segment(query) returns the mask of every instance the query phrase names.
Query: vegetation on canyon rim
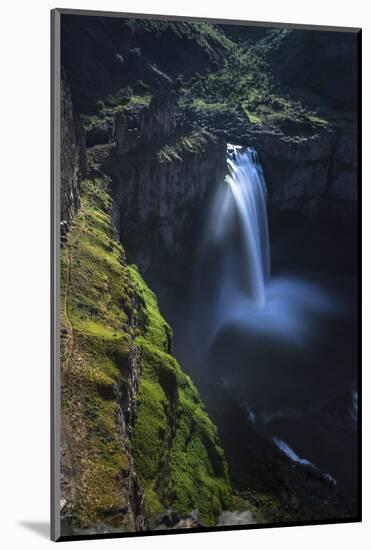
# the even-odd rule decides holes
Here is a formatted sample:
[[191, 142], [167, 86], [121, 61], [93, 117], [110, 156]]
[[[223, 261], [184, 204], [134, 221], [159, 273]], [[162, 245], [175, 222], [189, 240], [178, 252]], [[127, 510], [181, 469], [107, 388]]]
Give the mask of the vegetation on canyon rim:
[[[173, 23], [152, 21], [129, 20], [125, 23], [138, 34], [145, 36], [150, 34], [154, 37], [165, 40], [168, 36], [194, 44], [208, 57], [208, 61], [201, 71], [188, 71], [183, 67], [174, 67], [168, 71], [176, 82], [178, 111], [187, 113], [191, 111], [196, 114], [227, 114], [234, 113], [242, 116], [251, 124], [260, 127], [276, 128], [290, 134], [305, 132], [309, 133], [340, 124], [346, 124], [346, 119], [335, 110], [318, 100], [315, 94], [307, 94], [301, 88], [294, 93], [282, 84], [275, 75], [272, 66], [292, 34], [292, 30], [282, 29], [274, 29], [264, 34], [260, 40], [241, 39], [234, 42], [218, 25], [191, 23]], [[87, 128], [101, 119], [109, 118], [117, 111], [135, 112], [148, 105], [151, 99], [150, 86], [142, 80], [132, 81], [115, 93], [99, 99], [96, 106], [96, 112], [82, 115]], [[150, 67], [167, 77], [155, 64]]]

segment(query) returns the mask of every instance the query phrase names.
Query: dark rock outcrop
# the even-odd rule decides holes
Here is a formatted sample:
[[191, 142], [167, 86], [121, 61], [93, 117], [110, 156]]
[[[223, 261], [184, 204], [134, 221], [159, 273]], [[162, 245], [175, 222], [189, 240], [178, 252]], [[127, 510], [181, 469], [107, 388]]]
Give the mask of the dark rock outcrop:
[[204, 150], [186, 152], [184, 158], [175, 159], [170, 162], [159, 163], [155, 155], [144, 151], [123, 160], [115, 156], [110, 159], [111, 176], [115, 183], [115, 210], [114, 217], [120, 234], [128, 249], [136, 252], [136, 261], [144, 273], [154, 259], [170, 251], [173, 255], [179, 253], [191, 233], [187, 233], [187, 226], [191, 232], [189, 225], [197, 222], [195, 217], [202, 210], [208, 190], [225, 176], [225, 143], [208, 135]]
[[139, 19], [62, 15], [62, 63], [67, 68], [74, 104], [83, 112], [92, 112], [95, 108], [97, 100], [106, 98], [110, 94], [114, 94], [130, 83], [143, 79], [153, 91], [163, 87], [168, 75], [175, 78], [178, 74], [191, 75], [196, 71], [203, 72], [213, 60], [222, 59], [225, 52], [223, 45], [212, 32], [207, 37], [200, 29], [197, 23], [180, 21], [170, 22], [152, 20], [144, 21]]
[[[186, 529], [195, 529], [205, 527], [200, 519], [198, 509], [185, 516], [182, 516], [177, 512], [173, 510], [167, 510], [148, 520], [147, 528], [151, 531], [171, 530]], [[221, 527], [239, 525], [249, 525], [257, 523], [257, 521], [249, 510], [237, 511], [229, 511], [225, 510], [221, 512], [218, 520], [217, 525]]]
[[311, 466], [295, 463], [276, 447], [272, 440], [261, 435], [247, 416], [245, 410], [233, 397], [226, 394], [215, 386], [204, 386], [202, 388], [210, 415], [218, 426], [223, 446], [225, 450], [230, 470], [232, 486], [236, 494], [244, 499], [251, 516], [259, 522], [304, 521], [327, 518], [354, 517], [356, 511], [344, 495], [332, 482]]
[[356, 151], [357, 135], [353, 129], [329, 132], [325, 131], [309, 137], [295, 138], [284, 138], [266, 134], [251, 134], [250, 143], [257, 149], [264, 170], [270, 198], [270, 206], [281, 212], [295, 212], [314, 222], [325, 219], [334, 218], [341, 222], [353, 222], [357, 207], [357, 155]]
[[[278, 38], [268, 54], [268, 58], [273, 72], [281, 86], [286, 86], [293, 94], [297, 93], [300, 96], [314, 94], [321, 97], [321, 102], [325, 101], [336, 109], [354, 109], [357, 102], [357, 42], [359, 38], [358, 34], [353, 32], [322, 32], [298, 29], [289, 31], [283, 29], [274, 32], [284, 34], [283, 39]], [[272, 36], [266, 39], [272, 43]]]
[[62, 70], [61, 89], [61, 130], [60, 135], [61, 143], [60, 147], [61, 157], [61, 234], [63, 239], [73, 218], [76, 214], [80, 205], [80, 187], [82, 179], [86, 176], [87, 169], [87, 165], [84, 133], [75, 110], [72, 103], [68, 83]]
[[150, 143], [157, 138], [162, 139], [174, 133], [175, 129], [175, 98], [174, 91], [170, 89], [163, 89], [155, 94], [149, 106], [137, 112], [122, 112], [116, 115], [114, 123], [113, 140], [115, 142], [116, 150], [118, 155], [124, 155], [140, 146]]
[[226, 145], [224, 140], [208, 132], [186, 129], [176, 125], [174, 92], [171, 87], [157, 92], [149, 105], [136, 112], [124, 110], [115, 116], [112, 134], [105, 132], [106, 142], [89, 148], [88, 153], [90, 167], [109, 175], [112, 181], [114, 224], [127, 251], [135, 254], [136, 262], [144, 273], [149, 268], [154, 258], [158, 260], [168, 253], [177, 254], [194, 238], [194, 226], [201, 226], [201, 215], [208, 192], [223, 179], [226, 172]]
[[237, 111], [198, 112], [189, 110], [178, 118], [181, 123], [203, 128], [230, 143], [252, 146], [257, 150], [264, 172], [268, 188], [270, 206], [279, 213], [294, 211], [308, 220], [314, 222], [330, 217], [341, 222], [354, 222], [357, 206], [357, 131], [355, 127], [320, 131], [307, 133], [304, 127], [299, 135], [288, 135], [277, 129], [252, 124]]

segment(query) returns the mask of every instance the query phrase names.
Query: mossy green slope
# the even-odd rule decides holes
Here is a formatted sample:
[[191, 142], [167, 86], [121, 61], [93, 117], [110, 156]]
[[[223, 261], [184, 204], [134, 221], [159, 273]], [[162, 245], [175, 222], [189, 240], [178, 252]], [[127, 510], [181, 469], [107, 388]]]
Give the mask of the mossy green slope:
[[183, 373], [178, 363], [169, 353], [171, 338], [171, 329], [159, 312], [155, 296], [147, 287], [135, 267], [131, 265], [129, 269], [140, 290], [145, 305], [144, 318], [144, 334], [136, 340], [142, 351], [142, 369], [139, 397], [138, 418], [134, 428], [133, 441], [134, 458], [137, 472], [142, 482], [147, 498], [146, 512], [149, 516], [170, 506], [183, 515], [194, 509], [199, 510], [203, 522], [208, 525], [214, 524], [222, 508], [229, 508], [232, 504], [232, 497], [225, 458], [219, 440], [216, 428], [207, 415], [199, 394], [189, 377]]
[[282, 89], [278, 80], [274, 77], [268, 58], [268, 53], [285, 40], [286, 34], [280, 30], [274, 37], [276, 41], [272, 44], [265, 38], [255, 44], [249, 41], [237, 44], [230, 41], [221, 60], [203, 74], [196, 73], [187, 80], [182, 79], [179, 85], [179, 108], [206, 114], [223, 114], [234, 113], [245, 117], [249, 123], [255, 126], [280, 129], [286, 132], [296, 132], [304, 128], [313, 132], [328, 126], [328, 119], [318, 114], [316, 107], [294, 98]]
[[91, 182], [84, 182], [83, 192], [80, 211], [70, 229], [67, 242], [62, 250], [61, 258], [62, 390], [62, 472], [67, 479], [69, 490], [68, 515], [75, 524], [85, 527], [101, 522], [129, 529], [135, 529], [135, 520], [125, 509], [125, 501], [128, 495], [125, 480], [129, 471], [129, 458], [123, 447], [121, 439], [120, 410], [114, 391], [126, 380], [125, 368], [132, 352], [134, 333], [128, 321], [133, 309], [131, 298], [135, 290], [130, 275], [121, 262], [122, 249], [114, 239], [109, 212], [110, 200], [102, 186]]
[[140, 349], [141, 365], [137, 415], [133, 430], [132, 443], [134, 466], [145, 494], [145, 512], [148, 517], [166, 508], [172, 508], [183, 514], [197, 508], [205, 524], [214, 524], [221, 509], [232, 506], [232, 496], [224, 454], [221, 448], [216, 428], [207, 415], [197, 390], [170, 353], [171, 329], [159, 312], [156, 298], [147, 286], [134, 265], [126, 265], [122, 248], [114, 236], [111, 218], [111, 201], [104, 179], [83, 182], [80, 211], [71, 227], [61, 255], [62, 387], [62, 421], [63, 469], [70, 496], [68, 515], [73, 522], [84, 527], [102, 523], [129, 530], [136, 529], [135, 518], [128, 509], [127, 478], [130, 467], [130, 458], [122, 440], [122, 418], [116, 389], [125, 385], [131, 355]]

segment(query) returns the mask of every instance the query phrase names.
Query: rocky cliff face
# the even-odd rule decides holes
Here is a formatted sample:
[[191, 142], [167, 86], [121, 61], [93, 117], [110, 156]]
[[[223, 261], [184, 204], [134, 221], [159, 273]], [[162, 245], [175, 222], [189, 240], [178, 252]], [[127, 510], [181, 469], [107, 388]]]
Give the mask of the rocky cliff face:
[[236, 112], [216, 112], [188, 112], [180, 118], [183, 123], [187, 120], [194, 127], [201, 127], [230, 143], [252, 146], [257, 150], [264, 172], [268, 188], [270, 207], [279, 214], [295, 212], [307, 220], [315, 223], [329, 217], [342, 223], [353, 222], [357, 208], [357, 130], [353, 127], [317, 131], [308, 133], [304, 126], [298, 136], [286, 134], [280, 130], [253, 125]]
[[72, 103], [68, 84], [65, 77], [64, 72], [62, 72], [61, 87], [61, 131], [60, 135], [61, 141], [60, 149], [61, 153], [61, 234], [63, 239], [65, 236], [71, 221], [78, 211], [80, 204], [80, 188], [82, 179], [86, 177], [87, 169], [85, 145], [85, 140], [82, 128]]
[[162, 139], [174, 133], [175, 129], [175, 96], [172, 90], [166, 89], [156, 94], [148, 107], [143, 109], [138, 112], [131, 113], [123, 112], [116, 115], [114, 126], [113, 139], [115, 143], [117, 154], [121, 156], [139, 147], [147, 144], [158, 138]]
[[355, 130], [343, 130], [335, 132], [323, 132], [309, 137], [295, 138], [279, 138], [269, 135], [251, 135], [251, 142], [259, 153], [268, 186], [271, 206], [280, 212], [295, 212], [314, 222], [331, 217], [343, 222], [353, 222], [357, 206], [357, 154], [356, 150], [357, 136]]
[[301, 522], [324, 518], [353, 517], [354, 510], [342, 493], [329, 479], [313, 467], [295, 463], [279, 450], [269, 438], [264, 438], [255, 428], [254, 423], [248, 420], [243, 406], [235, 401], [234, 396], [222, 391], [211, 383], [209, 387], [203, 388], [206, 401], [210, 414], [219, 427], [221, 440], [230, 466], [232, 485], [236, 494], [245, 501], [246, 507], [253, 515], [256, 522]]
[[202, 72], [212, 63], [222, 59], [226, 52], [225, 40], [221, 39], [216, 33], [193, 22], [171, 22], [151, 20], [82, 16], [62, 15], [62, 63], [66, 68], [71, 85], [74, 104], [83, 112], [93, 112], [97, 99], [103, 99], [109, 94], [115, 93], [128, 83], [143, 80], [149, 84], [152, 90], [162, 85], [164, 73], [175, 78], [178, 74], [189, 75], [196, 71]]
[[325, 101], [336, 109], [353, 110], [357, 101], [357, 42], [359, 38], [358, 33], [326, 32], [321, 32], [302, 30], [296, 30], [282, 31], [278, 31], [276, 37], [271, 35], [269, 40], [271, 47], [267, 56], [273, 71], [278, 81], [295, 95], [315, 94], [321, 102]]
[[180, 253], [187, 240], [191, 235], [187, 230], [192, 222], [201, 226], [200, 214], [204, 206], [204, 200], [207, 192], [223, 178], [225, 173], [225, 143], [206, 134], [201, 136], [202, 142], [199, 149], [187, 150], [187, 137], [184, 138], [185, 148], [171, 158], [158, 162], [158, 152], [135, 156], [126, 162], [114, 157], [111, 172], [115, 182], [115, 217], [121, 237], [126, 243], [129, 251], [136, 251], [136, 260], [144, 273], [148, 269], [153, 259], [171, 252], [173, 255]]
[[115, 115], [111, 133], [105, 133], [104, 142], [90, 148], [88, 152], [91, 166], [98, 166], [111, 177], [113, 194], [113, 219], [119, 235], [128, 253], [135, 253], [135, 259], [143, 274], [147, 271], [154, 259], [180, 253], [194, 234], [192, 228], [202, 225], [201, 215], [207, 194], [226, 174], [226, 143], [209, 132], [176, 125], [174, 94], [171, 89], [163, 89], [153, 97], [148, 107], [121, 111]]

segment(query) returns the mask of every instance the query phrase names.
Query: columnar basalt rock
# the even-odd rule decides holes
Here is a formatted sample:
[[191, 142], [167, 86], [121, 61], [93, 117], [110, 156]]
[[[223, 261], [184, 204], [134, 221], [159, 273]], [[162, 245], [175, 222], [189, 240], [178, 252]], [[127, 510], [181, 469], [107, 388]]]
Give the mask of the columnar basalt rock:
[[190, 111], [181, 117], [180, 122], [204, 128], [220, 138], [230, 143], [252, 146], [257, 150], [265, 173], [270, 199], [270, 205], [279, 213], [294, 211], [299, 212], [306, 219], [314, 223], [329, 215], [342, 222], [349, 218], [353, 219], [357, 204], [357, 132], [355, 128], [325, 129], [306, 135], [304, 129], [296, 135], [290, 135], [278, 129], [254, 125], [236, 111], [218, 111], [202, 112]]
[[[143, 273], [149, 268], [154, 257], [169, 251], [173, 253], [181, 250], [188, 223], [196, 221], [195, 216], [204, 206], [206, 194], [224, 178], [226, 171], [226, 144], [224, 140], [207, 131], [186, 129], [176, 125], [174, 89], [169, 88], [156, 94], [147, 108], [142, 109], [137, 116], [123, 112], [116, 116], [112, 150], [104, 164], [104, 170], [112, 177], [114, 198], [113, 209], [114, 223], [123, 242], [130, 249], [135, 250], [136, 260]], [[88, 156], [94, 157], [95, 153], [92, 149]]]
[[136, 112], [122, 111], [117, 114], [114, 121], [113, 140], [115, 143], [117, 154], [122, 155], [134, 150], [138, 147], [152, 142], [157, 138], [162, 139], [174, 133], [175, 129], [175, 99], [174, 90], [170, 89], [162, 89], [155, 94], [148, 107], [141, 109]]
[[331, 132], [326, 131], [307, 138], [278, 138], [274, 136], [255, 135], [251, 137], [252, 144], [257, 148], [264, 170], [270, 195], [270, 201], [273, 207], [282, 212], [289, 211], [299, 211], [313, 221], [326, 217], [329, 213], [328, 208], [339, 217], [345, 218], [355, 211], [357, 202], [357, 163], [355, 131], [349, 130], [340, 130]]
[[175, 157], [169, 161], [159, 162], [157, 155], [150, 151], [123, 159], [116, 157], [110, 158], [110, 170], [115, 185], [114, 218], [119, 232], [125, 243], [135, 250], [137, 263], [145, 273], [154, 258], [169, 251], [176, 253], [181, 251], [189, 223], [201, 222], [196, 217], [204, 207], [207, 193], [224, 178], [226, 170], [225, 156], [226, 152], [226, 143], [206, 133], [203, 149], [185, 151], [182, 157]]

